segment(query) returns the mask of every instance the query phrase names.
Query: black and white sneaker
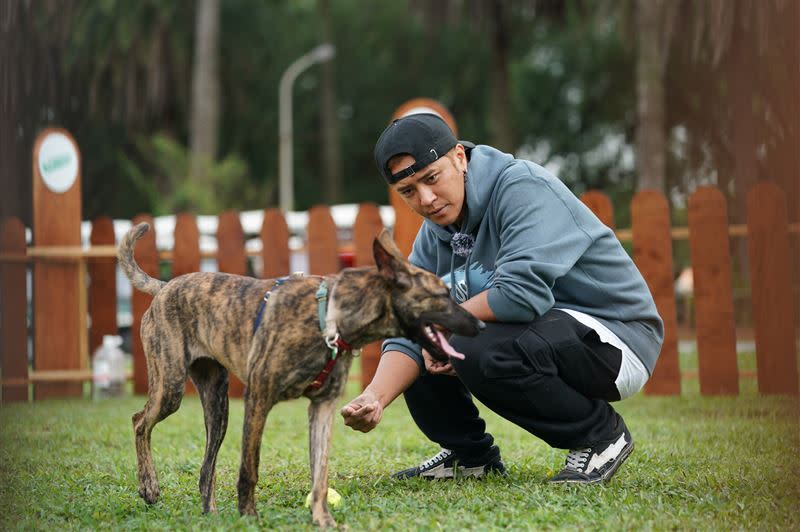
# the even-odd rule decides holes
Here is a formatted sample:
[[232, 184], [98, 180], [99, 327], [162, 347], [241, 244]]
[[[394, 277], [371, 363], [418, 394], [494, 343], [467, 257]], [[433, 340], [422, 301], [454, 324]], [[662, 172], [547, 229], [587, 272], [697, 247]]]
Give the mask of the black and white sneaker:
[[461, 461], [452, 450], [442, 448], [440, 452], [417, 466], [394, 473], [391, 478], [402, 479], [420, 477], [431, 480], [439, 479], [472, 478], [481, 478], [490, 473], [506, 475], [506, 471], [499, 454], [499, 450], [495, 445], [487, 453], [491, 458], [484, 460], [479, 460], [475, 463]]
[[565, 467], [556, 475], [548, 481], [552, 483], [591, 484], [607, 481], [612, 477], [634, 448], [634, 444], [630, 432], [624, 427], [622, 434], [610, 442], [595, 445], [589, 448], [570, 450], [567, 456]]

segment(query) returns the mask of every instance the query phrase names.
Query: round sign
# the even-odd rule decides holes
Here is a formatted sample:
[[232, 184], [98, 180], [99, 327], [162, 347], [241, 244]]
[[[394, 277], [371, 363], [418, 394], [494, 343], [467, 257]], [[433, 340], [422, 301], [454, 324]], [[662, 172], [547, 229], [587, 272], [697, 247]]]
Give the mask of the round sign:
[[75, 183], [78, 172], [78, 154], [75, 146], [63, 133], [50, 133], [41, 143], [38, 155], [39, 171], [47, 188], [56, 193], [66, 192]]
[[435, 100], [428, 98], [415, 98], [405, 102], [395, 109], [390, 121], [413, 114], [422, 113], [432, 113], [441, 117], [449, 126], [456, 136], [458, 136], [458, 130], [454, 119], [448, 110], [442, 104]]

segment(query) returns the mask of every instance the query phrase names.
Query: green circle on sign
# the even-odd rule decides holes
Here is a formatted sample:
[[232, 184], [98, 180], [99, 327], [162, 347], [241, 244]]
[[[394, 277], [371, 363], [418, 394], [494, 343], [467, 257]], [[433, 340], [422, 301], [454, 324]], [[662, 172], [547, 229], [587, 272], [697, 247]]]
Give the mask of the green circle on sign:
[[38, 155], [38, 162], [40, 174], [47, 188], [56, 193], [63, 193], [70, 189], [76, 180], [78, 172], [78, 153], [73, 143], [63, 133], [51, 133], [45, 138], [40, 147]]

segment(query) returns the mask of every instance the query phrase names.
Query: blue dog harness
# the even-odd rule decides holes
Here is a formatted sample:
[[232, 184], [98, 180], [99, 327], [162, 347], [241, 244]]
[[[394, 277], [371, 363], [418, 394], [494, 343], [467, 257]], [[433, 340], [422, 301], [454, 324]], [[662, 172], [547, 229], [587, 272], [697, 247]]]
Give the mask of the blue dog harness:
[[276, 288], [284, 283], [289, 277], [281, 277], [276, 280], [272, 287], [267, 290], [264, 295], [259, 306], [256, 316], [254, 320], [253, 329], [253, 334], [254, 336], [263, 317], [263, 313], [272, 291]]
[[[318, 389], [324, 384], [326, 379], [333, 369], [338, 359], [339, 352], [348, 353], [354, 349], [348, 343], [341, 338], [337, 331], [334, 336], [330, 338], [326, 335], [325, 342], [330, 350], [326, 363], [323, 369], [306, 389], [305, 393]], [[328, 298], [327, 282], [323, 279], [315, 295], [318, 303], [318, 312], [319, 324], [321, 332], [326, 333], [326, 321]], [[255, 334], [262, 319], [265, 308], [268, 301], [273, 290], [286, 282], [289, 277], [277, 278], [273, 285], [265, 292], [258, 309], [253, 326], [253, 334]]]

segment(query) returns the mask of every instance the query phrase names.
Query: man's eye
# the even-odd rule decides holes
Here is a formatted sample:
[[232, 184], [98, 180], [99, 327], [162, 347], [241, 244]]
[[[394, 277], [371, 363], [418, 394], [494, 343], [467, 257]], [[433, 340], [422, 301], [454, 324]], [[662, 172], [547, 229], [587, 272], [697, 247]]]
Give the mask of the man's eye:
[[428, 184], [432, 184], [436, 182], [438, 178], [438, 174], [434, 174], [430, 176], [428, 176], [425, 180], [425, 182]]
[[405, 197], [409, 197], [413, 195], [413, 189], [405, 189], [401, 191], [400, 190], [400, 194]]

